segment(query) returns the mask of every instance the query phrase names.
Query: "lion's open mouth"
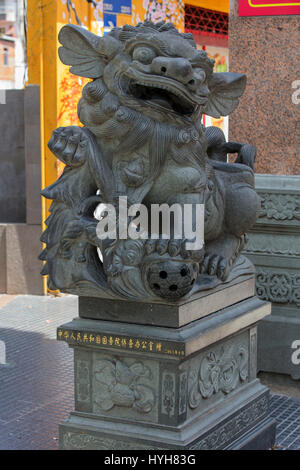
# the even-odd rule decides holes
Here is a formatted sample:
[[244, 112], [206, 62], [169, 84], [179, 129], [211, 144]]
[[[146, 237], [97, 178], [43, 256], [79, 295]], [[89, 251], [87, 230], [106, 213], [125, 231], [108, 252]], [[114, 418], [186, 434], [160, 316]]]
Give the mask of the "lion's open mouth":
[[182, 93], [175, 91], [171, 91], [168, 86], [155, 84], [151, 85], [147, 84], [141, 84], [133, 81], [130, 85], [129, 90], [130, 94], [136, 98], [147, 102], [151, 105], [159, 106], [183, 115], [189, 115], [193, 114], [198, 104], [192, 102], [185, 97]]

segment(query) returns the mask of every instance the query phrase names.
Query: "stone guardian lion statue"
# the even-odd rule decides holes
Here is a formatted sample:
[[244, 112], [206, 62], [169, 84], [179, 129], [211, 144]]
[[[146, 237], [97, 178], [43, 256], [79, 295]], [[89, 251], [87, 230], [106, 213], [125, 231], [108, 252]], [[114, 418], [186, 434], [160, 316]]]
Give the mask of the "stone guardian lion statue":
[[[146, 21], [134, 27], [129, 25], [114, 29], [103, 37], [98, 37], [80, 26], [64, 25], [59, 34], [59, 55], [62, 62], [70, 66], [70, 73], [91, 79], [84, 88], [78, 106], [78, 115], [83, 127], [72, 126], [55, 129], [48, 145], [53, 154], [66, 165], [60, 178], [42, 192], [43, 196], [53, 200], [45, 231], [40, 239], [47, 245], [40, 258], [46, 261], [42, 273], [49, 275], [49, 288], [80, 295], [150, 301], [174, 301], [253, 272], [253, 265], [241, 254], [245, 241], [245, 234], [255, 222], [260, 205], [260, 201], [254, 190], [254, 169], [255, 149], [250, 145], [226, 141], [222, 131], [214, 127], [205, 128], [202, 124], [202, 114], [217, 117], [229, 115], [236, 107], [246, 85], [246, 75], [235, 73], [213, 73], [214, 61], [207, 56], [206, 52], [197, 50], [191, 34], [180, 34], [171, 23], [154, 23]], [[97, 220], [94, 215], [96, 207], [100, 204], [111, 204], [116, 208], [118, 221], [118, 199], [126, 196], [129, 204], [143, 204], [150, 209], [153, 204], [205, 205], [204, 246], [197, 250], [186, 250], [186, 239], [173, 237], [153, 239], [100, 239], [97, 235]], [[235, 163], [227, 163], [227, 153], [238, 153]]]

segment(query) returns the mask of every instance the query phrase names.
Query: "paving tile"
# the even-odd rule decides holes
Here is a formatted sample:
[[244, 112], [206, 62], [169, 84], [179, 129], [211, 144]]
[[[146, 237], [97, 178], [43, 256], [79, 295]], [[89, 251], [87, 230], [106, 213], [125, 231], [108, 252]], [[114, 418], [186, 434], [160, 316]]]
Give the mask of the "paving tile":
[[73, 351], [66, 345], [56, 341], [56, 328], [61, 324], [69, 321], [77, 315], [77, 298], [73, 296], [64, 296], [60, 298], [33, 296], [17, 296], [6, 303], [2, 302], [3, 306], [0, 310], [0, 340], [5, 343], [6, 364], [0, 364], [0, 449], [28, 450], [51, 449], [58, 449], [58, 424], [65, 419], [73, 408]]

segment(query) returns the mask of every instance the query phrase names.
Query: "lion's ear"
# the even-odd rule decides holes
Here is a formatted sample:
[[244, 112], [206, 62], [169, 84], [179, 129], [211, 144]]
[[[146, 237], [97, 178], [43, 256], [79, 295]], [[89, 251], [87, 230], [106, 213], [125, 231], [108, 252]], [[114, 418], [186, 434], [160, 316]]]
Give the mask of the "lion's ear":
[[222, 73], [214, 73], [208, 84], [210, 91], [208, 102], [203, 113], [216, 118], [229, 115], [238, 105], [238, 99], [244, 92], [246, 84], [246, 76], [243, 74], [228, 72]]
[[111, 37], [106, 36], [101, 38], [81, 27], [72, 24], [63, 26], [59, 33], [58, 39], [62, 46], [58, 51], [60, 59], [65, 65], [71, 65], [70, 72], [76, 75], [89, 78], [99, 78], [102, 76], [105, 65], [117, 51], [119, 47], [119, 41]]

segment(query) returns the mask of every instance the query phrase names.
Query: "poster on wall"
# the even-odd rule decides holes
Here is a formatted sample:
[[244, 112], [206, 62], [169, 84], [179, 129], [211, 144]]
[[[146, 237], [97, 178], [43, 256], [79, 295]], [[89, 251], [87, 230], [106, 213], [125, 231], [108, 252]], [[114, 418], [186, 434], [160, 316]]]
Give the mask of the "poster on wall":
[[113, 14], [103, 13], [103, 29], [104, 35], [108, 34], [111, 30], [112, 29], [117, 26], [117, 19], [116, 14]]
[[239, 0], [239, 16], [263, 16], [286, 15], [300, 15], [300, 1], [282, 0]]
[[103, 11], [104, 13], [117, 14], [124, 14], [131, 15], [132, 11], [132, 4], [131, 0], [105, 0], [103, 3]]

